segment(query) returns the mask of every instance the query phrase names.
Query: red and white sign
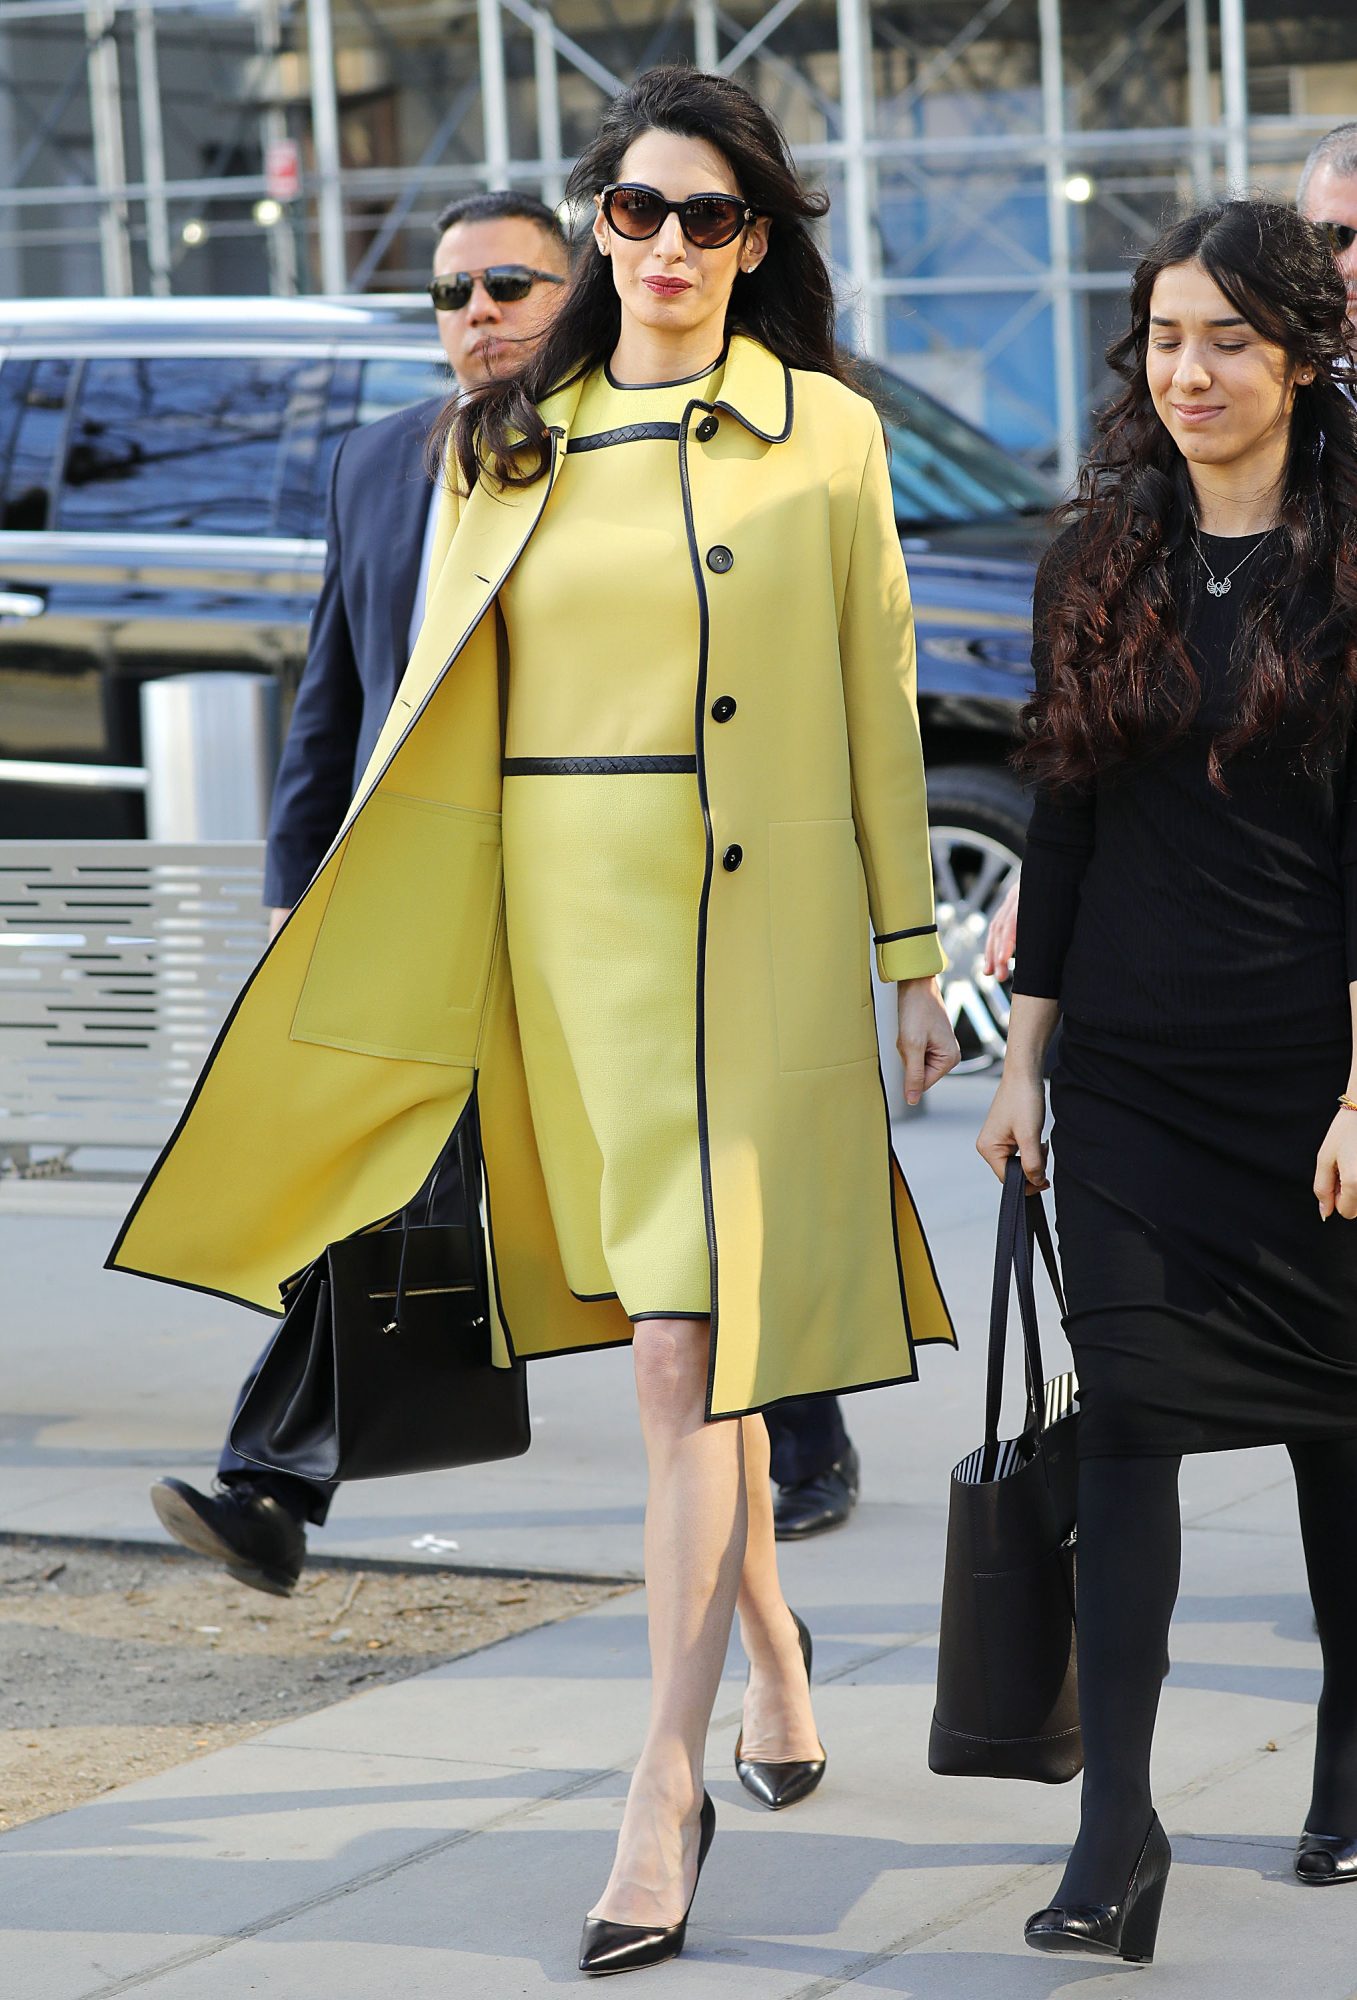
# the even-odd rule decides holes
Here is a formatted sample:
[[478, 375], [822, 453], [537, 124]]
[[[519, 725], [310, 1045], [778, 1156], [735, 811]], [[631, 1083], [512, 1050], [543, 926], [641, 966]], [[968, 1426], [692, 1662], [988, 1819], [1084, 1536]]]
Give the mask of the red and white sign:
[[300, 194], [301, 174], [300, 146], [296, 140], [285, 138], [269, 142], [265, 152], [264, 169], [268, 195], [279, 202], [294, 200]]

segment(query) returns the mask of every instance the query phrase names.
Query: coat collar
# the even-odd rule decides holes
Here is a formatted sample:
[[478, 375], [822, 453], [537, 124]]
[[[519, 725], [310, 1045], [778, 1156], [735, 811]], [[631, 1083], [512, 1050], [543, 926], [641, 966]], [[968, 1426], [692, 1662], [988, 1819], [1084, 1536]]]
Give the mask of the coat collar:
[[[791, 435], [793, 416], [793, 388], [790, 368], [764, 346], [748, 335], [737, 333], [730, 338], [719, 399], [711, 406], [738, 419], [752, 434], [767, 443], [784, 443]], [[547, 425], [568, 438], [582, 393], [584, 377], [580, 375], [549, 394], [539, 407]]]
[[715, 407], [732, 415], [764, 443], [781, 443], [791, 436], [793, 417], [793, 388], [790, 368], [763, 345], [746, 335], [737, 333], [731, 338], [721, 390]]

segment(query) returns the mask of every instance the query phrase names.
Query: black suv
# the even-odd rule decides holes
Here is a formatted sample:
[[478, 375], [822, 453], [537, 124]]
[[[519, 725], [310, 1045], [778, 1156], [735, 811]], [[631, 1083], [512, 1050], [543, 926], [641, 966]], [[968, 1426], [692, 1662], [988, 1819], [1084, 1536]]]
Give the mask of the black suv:
[[[0, 838], [139, 838], [145, 827], [139, 688], [150, 677], [214, 668], [261, 672], [281, 682], [285, 716], [305, 659], [307, 625], [322, 573], [326, 489], [334, 451], [346, 429], [447, 390], [451, 382], [423, 300], [360, 297], [350, 300], [184, 300], [27, 304], [0, 308]], [[1001, 1052], [1007, 1009], [1003, 991], [973, 971], [988, 916], [1022, 854], [1027, 802], [1004, 763], [1029, 675], [1031, 583], [1052, 496], [1040, 479], [985, 436], [895, 375], [873, 365], [869, 379], [889, 429], [897, 516], [917, 615], [919, 708], [928, 765], [941, 931], [952, 963], [947, 992], [967, 1057], [981, 1061]]]

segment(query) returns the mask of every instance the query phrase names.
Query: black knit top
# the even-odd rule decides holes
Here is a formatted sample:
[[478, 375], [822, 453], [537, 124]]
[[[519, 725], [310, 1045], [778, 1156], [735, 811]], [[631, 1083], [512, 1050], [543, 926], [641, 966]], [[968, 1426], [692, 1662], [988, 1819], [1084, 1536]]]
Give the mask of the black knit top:
[[[1089, 790], [1036, 793], [1022, 875], [1014, 991], [1059, 1000], [1065, 1016], [1094, 1028], [1177, 1045], [1297, 1045], [1350, 1035], [1349, 979], [1357, 979], [1357, 822], [1352, 783], [1357, 757], [1325, 778], [1300, 772], [1293, 744], [1274, 738], [1225, 764], [1226, 794], [1207, 779], [1208, 743], [1228, 722], [1237, 670], [1230, 657], [1238, 625], [1271, 551], [1263, 547], [1235, 568], [1262, 539], [1200, 536], [1201, 550], [1217, 579], [1234, 570], [1229, 592], [1219, 598], [1205, 591], [1206, 572], [1189, 537], [1171, 559], [1183, 637], [1203, 688], [1199, 713], [1188, 735], [1099, 779]], [[1039, 685], [1045, 670], [1044, 616], [1065, 537], [1044, 558], [1037, 581], [1033, 662]]]

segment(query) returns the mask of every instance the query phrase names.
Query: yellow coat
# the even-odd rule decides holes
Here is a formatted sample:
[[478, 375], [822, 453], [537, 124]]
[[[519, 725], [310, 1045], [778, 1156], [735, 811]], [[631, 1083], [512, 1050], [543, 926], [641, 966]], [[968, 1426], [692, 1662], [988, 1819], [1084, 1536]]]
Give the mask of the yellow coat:
[[[939, 971], [914, 683], [913, 627], [880, 424], [870, 403], [819, 373], [792, 371], [748, 337], [732, 339], [718, 405], [691, 404], [679, 446], [685, 524], [701, 618], [695, 738], [709, 855], [699, 913], [696, 1080], [714, 1306], [708, 1414], [730, 1416], [791, 1396], [913, 1377], [915, 1343], [955, 1338], [909, 1194], [891, 1155], [865, 944], [869, 910], [884, 978]], [[393, 1214], [417, 1191], [474, 1088], [481, 1122], [500, 1352], [528, 1356], [626, 1342], [632, 1331], [617, 1302], [575, 1299], [560, 1265], [528, 1106], [506, 950], [499, 842], [503, 637], [495, 596], [546, 506], [570, 505], [569, 437], [578, 383], [542, 405], [553, 434], [551, 475], [522, 490], [480, 485], [443, 506], [424, 628], [346, 822], [316, 876], [242, 992], [179, 1124], [128, 1218], [108, 1263], [276, 1311], [279, 1283], [332, 1241]], [[736, 717], [714, 726], [711, 704], [734, 696]]]

